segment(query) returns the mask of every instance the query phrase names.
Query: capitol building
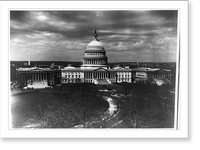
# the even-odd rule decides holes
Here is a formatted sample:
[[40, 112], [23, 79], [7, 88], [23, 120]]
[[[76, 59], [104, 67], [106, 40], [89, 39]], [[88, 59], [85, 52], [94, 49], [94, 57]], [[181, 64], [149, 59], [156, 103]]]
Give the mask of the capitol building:
[[119, 83], [123, 82], [130, 83], [135, 82], [139, 80], [141, 81], [145, 81], [157, 79], [166, 79], [171, 80], [172, 75], [171, 70], [162, 69], [158, 68], [133, 68], [116, 66], [111, 68], [108, 64], [108, 58], [106, 55], [106, 51], [103, 45], [98, 38], [97, 30], [95, 30], [93, 35], [93, 39], [87, 46], [84, 52], [83, 61], [82, 66], [76, 67], [69, 65], [63, 68], [54, 69], [50, 68], [42, 68], [38, 67], [26, 68], [18, 68], [17, 71], [19, 74], [19, 80], [23, 80], [23, 82], [26, 82], [26, 85], [36, 88], [43, 88], [54, 85], [58, 84], [79, 83], [90, 83], [103, 85], [106, 84]]
[[114, 82], [131, 82], [131, 70], [126, 68], [118, 67], [117, 67], [110, 69], [108, 66], [108, 57], [106, 56], [106, 52], [102, 43], [99, 41], [97, 32], [96, 29], [93, 35], [93, 40], [88, 44], [86, 49], [84, 52], [83, 60], [83, 64], [78, 68], [73, 67], [69, 65], [63, 69], [62, 70], [62, 75], [61, 73], [62, 79], [62, 83], [74, 83], [79, 82], [96, 83], [94, 84], [102, 83], [106, 83], [108, 84]]

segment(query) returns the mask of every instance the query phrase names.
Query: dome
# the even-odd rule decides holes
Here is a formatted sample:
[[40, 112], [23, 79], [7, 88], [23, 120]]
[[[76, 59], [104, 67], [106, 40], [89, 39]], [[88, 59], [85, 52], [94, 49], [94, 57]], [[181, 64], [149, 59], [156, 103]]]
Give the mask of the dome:
[[70, 64], [66, 67], [64, 67], [64, 70], [76, 70], [78, 68], [71, 66]]
[[103, 50], [104, 52], [104, 47], [102, 43], [96, 40], [92, 40], [94, 41], [91, 41], [88, 45], [86, 50]]
[[78, 68], [72, 67], [64, 67], [64, 70], [76, 70]]
[[95, 67], [100, 66], [98, 67], [102, 66], [100, 67], [107, 65], [107, 61], [106, 52], [104, 49], [104, 47], [102, 43], [100, 41], [99, 43], [98, 36], [96, 29], [93, 35], [93, 39], [94, 37], [93, 41], [90, 42], [87, 46], [86, 51], [85, 49], [83, 59], [83, 63], [82, 67]]

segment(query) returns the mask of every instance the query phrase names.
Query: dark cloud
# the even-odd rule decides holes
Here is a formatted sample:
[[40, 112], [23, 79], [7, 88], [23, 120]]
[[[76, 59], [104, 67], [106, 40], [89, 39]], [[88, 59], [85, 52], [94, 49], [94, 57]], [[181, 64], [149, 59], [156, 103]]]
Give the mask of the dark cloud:
[[28, 12], [24, 11], [10, 11], [10, 19], [13, 20], [21, 21], [21, 19], [25, 17]]
[[[66, 51], [66, 55], [74, 56], [73, 51], [85, 49], [87, 45], [92, 39], [93, 32], [96, 27], [98, 30], [99, 38], [106, 48], [108, 48], [107, 52], [114, 54], [112, 61], [116, 57], [120, 57], [113, 52], [120, 52], [124, 54], [144, 55], [146, 57], [152, 53], [158, 52], [158, 49], [164, 49], [163, 56], [164, 52], [169, 54], [176, 49], [177, 23], [178, 10], [168, 10], [128, 11], [117, 10], [107, 11], [80, 11], [10, 11], [10, 26], [11, 40], [13, 40], [11, 49], [12, 53], [20, 51], [20, 45], [24, 49], [35, 51], [34, 50], [38, 43], [40, 45], [38, 49], [45, 54], [46, 50], [50, 54], [54, 54], [55, 48], [64, 52]], [[173, 55], [173, 59], [169, 59], [169, 61], [175, 61]], [[79, 61], [81, 60], [81, 55], [75, 55], [80, 56]], [[152, 52], [153, 48], [157, 50]], [[21, 42], [25, 41], [26, 45]], [[163, 57], [160, 53], [158, 56]], [[171, 40], [165, 40], [166, 38]], [[116, 58], [118, 61], [120, 58]], [[137, 58], [143, 57], [141, 56]], [[161, 41], [157, 42], [154, 41]]]
[[157, 16], [158, 17], [162, 17], [166, 19], [164, 20], [174, 20], [174, 21], [178, 19], [178, 10], [154, 10], [149, 12], [152, 13], [150, 14]]

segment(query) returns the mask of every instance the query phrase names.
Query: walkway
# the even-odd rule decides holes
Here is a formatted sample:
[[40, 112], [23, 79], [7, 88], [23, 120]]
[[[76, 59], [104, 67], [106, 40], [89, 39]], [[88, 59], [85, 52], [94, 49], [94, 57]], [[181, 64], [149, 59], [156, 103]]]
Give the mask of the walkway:
[[[119, 126], [123, 121], [127, 119], [131, 112], [130, 106], [127, 103], [122, 97], [115, 98], [106, 96], [103, 96], [103, 97], [109, 104], [109, 108], [105, 113], [98, 117], [85, 123], [85, 129], [86, 128], [115, 128]], [[83, 128], [84, 126], [82, 125], [78, 125], [74, 127], [79, 127]]]

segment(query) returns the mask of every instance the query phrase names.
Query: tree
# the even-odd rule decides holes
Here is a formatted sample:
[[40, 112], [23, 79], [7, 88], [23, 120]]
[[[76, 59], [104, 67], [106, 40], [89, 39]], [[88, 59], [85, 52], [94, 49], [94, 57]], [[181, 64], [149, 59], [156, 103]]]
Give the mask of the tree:
[[22, 91], [22, 94], [24, 92], [25, 82], [22, 80], [21, 82], [20, 80], [19, 87]]

